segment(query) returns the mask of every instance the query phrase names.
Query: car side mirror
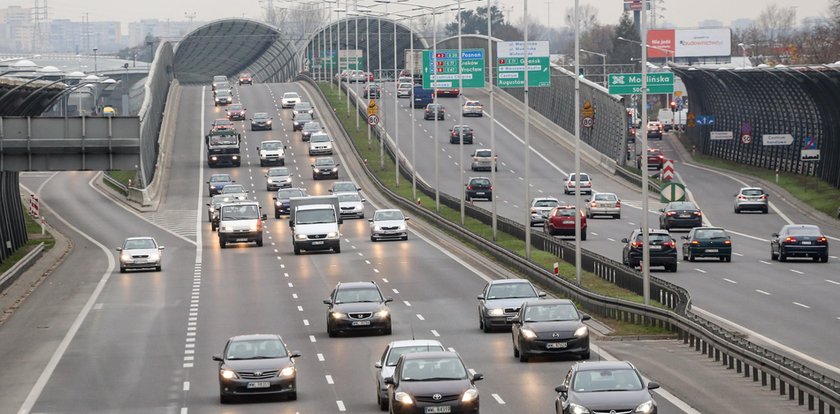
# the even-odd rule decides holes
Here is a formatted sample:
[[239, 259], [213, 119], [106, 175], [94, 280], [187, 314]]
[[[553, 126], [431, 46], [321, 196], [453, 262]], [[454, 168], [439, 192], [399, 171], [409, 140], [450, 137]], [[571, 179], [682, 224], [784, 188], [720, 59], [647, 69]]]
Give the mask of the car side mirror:
[[158, 249], [160, 250], [164, 250], [165, 248], [165, 246], [159, 246]]
[[388, 377], [384, 378], [383, 382], [388, 385], [394, 385], [395, 383], [394, 378], [392, 377]]
[[770, 236], [775, 237], [779, 237], [779, 234], [777, 233], [772, 233], [772, 235]]
[[514, 316], [513, 318], [512, 316], [511, 322], [514, 324], [521, 324], [521, 320], [518, 316]]
[[624, 243], [628, 243], [630, 241], [626, 238], [624, 238], [620, 240], [622, 241], [620, 242]]
[[277, 197], [275, 196], [271, 198], [273, 198], [273, 200], [277, 200]]
[[115, 250], [119, 252], [121, 252], [123, 249], [121, 247], [117, 247]]
[[681, 235], [681, 239], [687, 240], [690, 238], [686, 235], [682, 236]]
[[218, 355], [213, 355], [212, 358], [213, 361], [217, 361], [222, 362], [223, 360], [221, 356], [221, 355], [216, 354]]
[[368, 222], [372, 223], [373, 221], [373, 219], [368, 219]]
[[588, 314], [582, 314], [581, 319], [582, 321], [591, 320], [591, 316]]
[[332, 193], [334, 190], [333, 189], [329, 189], [328, 192]]
[[475, 373], [472, 377], [472, 381], [478, 381], [483, 380], [484, 377], [483, 374], [479, 373]]
[[314, 164], [310, 164], [313, 169], [315, 167]]
[[411, 219], [408, 217], [404, 217], [405, 222], [406, 221], [409, 221]]
[[382, 368], [382, 363], [379, 361], [377, 361], [374, 365], [375, 368]]
[[211, 182], [209, 181], [205, 182], [209, 184]]
[[387, 303], [393, 302], [394, 299], [391, 297], [387, 297], [384, 302]]
[[477, 298], [477, 300], [484, 300], [485, 298], [485, 296], [483, 295], [478, 295]]
[[366, 202], [366, 199], [361, 199], [361, 200], [363, 203]]
[[568, 387], [565, 385], [560, 385], [556, 387], [555, 386], [555, 391], [559, 393], [567, 393], [568, 391]]
[[331, 304], [331, 300], [330, 299], [327, 299], [323, 300], [323, 303], [327, 305], [330, 305]]
[[660, 386], [658, 383], [654, 382], [649, 382], [647, 386], [647, 389], [651, 390], [660, 388]]
[[249, 118], [249, 121], [253, 121], [253, 119], [251, 118]]
[[211, 203], [206, 203], [206, 206], [211, 206]]
[[256, 147], [257, 151], [260, 151], [260, 147], [258, 146]]
[[546, 292], [542, 292], [542, 291], [538, 293], [538, 297], [543, 298], [547, 296]]
[[665, 212], [665, 210], [666, 209], [662, 208], [658, 210], [661, 212]]
[[284, 145], [284, 150], [289, 148], [288, 147], [287, 145]]
[[267, 214], [262, 214], [261, 217], [261, 221], [266, 221], [267, 219]]
[[301, 355], [300, 351], [292, 351], [289, 356], [291, 358], [297, 358], [301, 357]]
[[591, 201], [590, 199], [586, 199], [583, 201], [587, 202], [587, 203]]

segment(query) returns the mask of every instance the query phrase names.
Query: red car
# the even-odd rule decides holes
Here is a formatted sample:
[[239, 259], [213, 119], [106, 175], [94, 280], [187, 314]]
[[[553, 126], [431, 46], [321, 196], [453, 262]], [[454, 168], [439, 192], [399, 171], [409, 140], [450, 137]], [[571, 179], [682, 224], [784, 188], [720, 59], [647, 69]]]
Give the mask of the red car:
[[233, 104], [228, 107], [226, 114], [228, 119], [231, 121], [239, 120], [243, 122], [246, 118], [246, 109], [240, 104]]
[[238, 83], [240, 86], [244, 84], [253, 85], [253, 80], [251, 75], [249, 74], [241, 74], [239, 78]]
[[[575, 218], [574, 216], [576, 209], [573, 205], [565, 205], [561, 204], [553, 208], [544, 222], [544, 232], [549, 235], [575, 235]], [[587, 222], [584, 210], [578, 210], [580, 215], [581, 229], [581, 240], [586, 240], [587, 234]]]
[[438, 88], [437, 91], [437, 96], [439, 97], [443, 96], [452, 97], [459, 97], [460, 95], [460, 90], [456, 88]]
[[[663, 167], [665, 159], [664, 154], [662, 150], [658, 148], [649, 148], [647, 154], [648, 169], [654, 168], [660, 171]], [[638, 167], [641, 168], [641, 157], [639, 157], [638, 162]]]
[[215, 119], [211, 126], [210, 132], [221, 130], [233, 129], [234, 127], [233, 123], [229, 119], [225, 118]]

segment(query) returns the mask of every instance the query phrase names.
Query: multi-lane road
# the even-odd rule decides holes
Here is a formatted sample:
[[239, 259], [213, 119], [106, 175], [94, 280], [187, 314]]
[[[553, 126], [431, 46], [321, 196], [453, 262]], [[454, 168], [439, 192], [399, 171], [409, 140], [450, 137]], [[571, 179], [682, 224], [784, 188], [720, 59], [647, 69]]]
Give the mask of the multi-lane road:
[[[509, 333], [485, 334], [478, 329], [475, 297], [490, 275], [438, 241], [418, 222], [408, 241], [371, 243], [365, 220], [347, 220], [342, 226], [342, 253], [292, 254], [287, 219], [268, 219], [264, 248], [242, 245], [222, 251], [206, 220], [207, 178], [212, 172], [230, 172], [269, 213], [272, 197], [265, 187], [255, 148], [263, 139], [280, 139], [288, 144], [287, 165], [295, 172], [295, 184], [306, 187], [310, 194], [326, 194], [331, 181], [312, 181], [305, 144], [291, 131], [290, 114], [278, 107], [283, 91], [307, 92], [297, 84], [266, 84], [236, 88], [236, 94], [251, 112], [264, 111], [274, 114], [274, 132], [250, 132], [242, 122], [244, 163], [241, 167], [209, 170], [204, 163], [203, 136], [212, 120], [223, 116], [223, 108], [213, 108], [209, 87], [185, 86], [175, 109], [177, 114], [168, 183], [159, 211], [139, 214], [114, 202], [93, 185], [94, 173], [66, 173], [23, 177], [23, 184], [42, 195], [51, 222], [74, 239], [74, 252], [0, 329], [0, 351], [6, 356], [7, 374], [0, 381], [0, 412], [101, 412], [153, 413], [240, 412], [323, 413], [329, 412], [376, 413], [373, 367], [388, 341], [413, 337], [438, 339], [461, 354], [469, 367], [486, 375], [478, 384], [484, 413], [552, 412], [555, 388], [574, 360], [553, 360], [521, 364], [512, 355]], [[217, 366], [209, 357], [220, 352], [227, 337], [245, 333], [280, 333], [288, 345], [303, 354], [298, 363], [298, 401], [280, 403], [264, 401], [236, 406], [220, 406], [218, 397]], [[393, 301], [394, 332], [391, 336], [327, 337], [324, 300], [338, 281], [375, 280]], [[629, 353], [649, 378], [663, 382], [664, 390], [657, 395], [661, 413], [719, 411], [720, 400], [710, 404], [692, 390], [728, 381], [725, 370], [701, 365], [672, 386], [673, 370], [660, 366], [675, 367], [684, 355], [633, 356], [632, 347]], [[162, 272], [115, 273], [115, 247], [132, 235], [153, 235], [165, 248]], [[502, 214], [514, 216], [524, 208], [509, 189], [521, 185], [515, 135], [510, 131], [504, 153], [506, 182], [498, 191]], [[585, 247], [620, 248], [606, 237], [623, 237], [638, 219], [639, 210], [631, 210], [622, 222], [592, 221], [593, 239]], [[732, 412], [772, 410], [774, 398], [750, 385], [734, 382], [720, 398], [733, 402], [744, 394], [753, 396], [750, 407], [734, 406]], [[545, 162], [534, 189], [553, 195], [562, 174]], [[554, 143], [545, 139], [534, 146], [558, 167], [565, 164]], [[632, 191], [600, 174], [595, 187], [615, 190], [632, 204]], [[444, 192], [462, 191], [449, 168]], [[341, 179], [350, 178], [352, 158], [341, 158]], [[369, 216], [383, 201], [374, 194], [367, 194]], [[472, 123], [482, 135], [485, 118]], [[419, 135], [423, 150], [430, 147], [428, 138]], [[422, 175], [432, 177], [427, 165], [421, 165]], [[592, 359], [607, 357], [598, 348]], [[706, 275], [708, 285], [717, 280]], [[347, 144], [339, 139], [340, 152]], [[678, 276], [691, 272], [683, 267]]]

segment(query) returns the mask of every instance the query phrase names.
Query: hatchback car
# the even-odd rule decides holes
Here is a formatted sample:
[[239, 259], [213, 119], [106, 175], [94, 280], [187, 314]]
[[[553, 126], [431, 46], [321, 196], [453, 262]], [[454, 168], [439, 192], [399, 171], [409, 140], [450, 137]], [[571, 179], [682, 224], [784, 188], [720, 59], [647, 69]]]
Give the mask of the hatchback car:
[[308, 152], [308, 155], [329, 155], [333, 154], [333, 147], [332, 140], [329, 135], [323, 132], [315, 132], [310, 136]]
[[759, 211], [764, 214], [768, 214], [769, 196], [762, 188], [756, 187], [745, 187], [740, 189], [738, 193], [734, 195], [734, 211], [737, 215], [743, 211]]
[[301, 131], [306, 123], [313, 121], [312, 115], [305, 113], [300, 113], [293, 119], [292, 124], [292, 131]]
[[474, 116], [483, 117], [483, 106], [480, 101], [474, 100], [467, 100], [462, 107], [462, 114], [464, 117], [469, 116]]
[[490, 179], [485, 177], [471, 177], [465, 187], [465, 200], [470, 201], [477, 198], [480, 198], [488, 200], [492, 200], [493, 195], [492, 192], [493, 188]]
[[336, 163], [333, 157], [320, 157], [315, 159], [314, 163], [310, 165], [313, 169], [313, 179], [318, 180], [324, 178], [329, 178], [338, 179], [339, 175], [338, 168], [340, 164]]
[[379, 85], [371, 83], [365, 86], [363, 92], [363, 97], [367, 99], [375, 99], [379, 98], [381, 94], [381, 90]]
[[250, 125], [251, 131], [266, 130], [272, 130], [272, 122], [273, 118], [269, 117], [267, 113], [263, 112], [254, 113], [253, 118], [250, 119]]
[[240, 85], [240, 86], [244, 84], [253, 85], [253, 80], [252, 75], [248, 74], [243, 74], [239, 76], [238, 84]]
[[241, 104], [233, 104], [228, 107], [226, 113], [228, 119], [232, 121], [244, 121], [246, 118], [246, 108]]
[[301, 102], [301, 98], [299, 94], [295, 92], [286, 92], [281, 99], [281, 108], [293, 108], [297, 103]]
[[445, 351], [443, 352], [418, 352], [403, 354], [399, 359], [395, 367], [393, 376], [383, 379], [388, 386], [389, 412], [395, 414], [412, 414], [443, 413], [462, 414], [479, 412], [479, 393], [473, 382], [483, 379], [483, 375], [476, 373], [472, 375], [456, 352]]
[[301, 129], [301, 140], [305, 142], [309, 141], [312, 134], [320, 132], [324, 129], [319, 122], [315, 121], [311, 121], [306, 123], [305, 123]]
[[[666, 271], [677, 272], [677, 255], [676, 242], [667, 230], [663, 230], [649, 229], [649, 243], [650, 261], [649, 266], [664, 266]], [[630, 237], [622, 239], [621, 242], [625, 244], [622, 251], [622, 263], [631, 267], [636, 267], [640, 265], [643, 253], [643, 233], [641, 229], [636, 229], [631, 233]]]
[[829, 245], [827, 237], [823, 234], [818, 226], [814, 225], [791, 224], [783, 226], [779, 232], [773, 234], [770, 242], [771, 252], [771, 259], [783, 262], [792, 257], [811, 257], [815, 261], [828, 262], [829, 256]]
[[[665, 156], [662, 149], [656, 148], [649, 148], [647, 151], [647, 168], [651, 169], [662, 170], [665, 160]], [[638, 160], [638, 168], [642, 168], [641, 155]]]
[[290, 214], [290, 199], [297, 197], [306, 197], [308, 196], [306, 192], [303, 188], [287, 188], [278, 190], [273, 198], [274, 202], [274, 218], [279, 219], [282, 214]]
[[279, 335], [252, 334], [232, 337], [226, 343], [222, 354], [213, 356], [212, 360], [218, 362], [220, 402], [226, 404], [233, 402], [235, 398], [248, 396], [269, 395], [275, 395], [282, 396], [289, 400], [297, 400], [297, 392], [296, 377], [297, 371], [294, 360], [302, 355], [297, 351], [289, 351], [286, 344]]
[[165, 246], [159, 246], [154, 238], [150, 237], [132, 237], [126, 239], [121, 247], [116, 248], [116, 251], [120, 252], [119, 263], [120, 273], [124, 273], [129, 269], [134, 269], [153, 268], [157, 271], [161, 271], [161, 254]]
[[703, 221], [702, 213], [695, 203], [691, 202], [670, 202], [661, 211], [659, 219], [660, 227], [665, 230], [670, 230], [676, 228], [686, 228], [690, 229], [696, 227], [703, 227]]
[[445, 120], [445, 109], [442, 105], [435, 103], [431, 103], [426, 105], [424, 112], [424, 120], [434, 120], [436, 116], [438, 120]]
[[370, 240], [374, 242], [383, 239], [395, 239], [408, 240], [407, 222], [409, 218], [403, 215], [401, 211], [397, 209], [381, 209], [375, 211], [373, 218], [369, 219], [370, 227]]
[[533, 199], [530, 204], [530, 224], [531, 226], [543, 224], [552, 209], [561, 203], [558, 199], [551, 197], [538, 197]]
[[[589, 175], [585, 173], [581, 173], [579, 183], [579, 190], [581, 194], [592, 194], [592, 184], [591, 179]], [[570, 174], [566, 179], [564, 183], [564, 193], [568, 195], [571, 194], [575, 194], [576, 180], [576, 174]]]
[[224, 187], [235, 182], [229, 174], [212, 174], [207, 182], [208, 184], [208, 192], [210, 196], [212, 196], [220, 193]]
[[575, 236], [575, 213], [580, 215], [581, 240], [587, 240], [587, 220], [586, 215], [582, 210], [574, 208], [574, 205], [566, 204], [560, 204], [551, 210], [543, 222], [543, 229], [546, 234], [550, 236], [558, 235]]
[[482, 149], [476, 149], [471, 156], [472, 157], [471, 168], [472, 171], [481, 171], [479, 170], [491, 171], [496, 161], [495, 170], [498, 171], [498, 156], [493, 155], [492, 150], [484, 148]]
[[392, 331], [391, 315], [388, 305], [393, 299], [383, 295], [378, 285], [374, 281], [368, 282], [339, 282], [331, 293], [329, 298], [322, 302], [328, 306], [326, 314], [327, 326], [327, 333], [331, 338], [342, 332], [372, 331], [378, 331], [386, 335], [390, 335]]
[[661, 122], [657, 121], [649, 121], [647, 127], [647, 138], [657, 138], [661, 140], [663, 137], [664, 127]]
[[570, 299], [549, 299], [538, 301], [526, 301], [513, 319], [512, 336], [514, 357], [518, 357], [520, 362], [527, 362], [530, 356], [559, 355], [574, 355], [586, 360], [590, 358], [589, 335], [588, 327], [582, 322], [590, 319], [589, 315], [581, 314]]
[[596, 361], [596, 362], [575, 363], [565, 377], [563, 383], [555, 388], [558, 395], [555, 401], [555, 414], [603, 413], [620, 413], [657, 414], [657, 405], [650, 391], [660, 387], [656, 382], [648, 382], [646, 387], [641, 375], [631, 363], [624, 361]]
[[339, 182], [334, 182], [328, 191], [333, 195], [341, 193], [347, 193], [345, 192], [355, 193], [361, 191], [361, 188], [357, 186], [354, 182], [350, 181], [337, 181]]
[[621, 219], [621, 201], [615, 193], [596, 193], [592, 195], [591, 199], [586, 199], [586, 213], [587, 217], [593, 217], [596, 215], [606, 215], [617, 219]]
[[413, 83], [409, 82], [403, 82], [398, 84], [397, 91], [397, 98], [410, 98], [413, 87]]
[[455, 125], [450, 130], [450, 135], [449, 144], [458, 144], [462, 136], [463, 144], [472, 144], [474, 139], [474, 135], [473, 128], [468, 125]]
[[269, 169], [265, 176], [266, 178], [266, 190], [270, 191], [293, 186], [292, 185], [292, 174], [288, 167], [274, 167]]
[[314, 115], [315, 111], [314, 108], [310, 102], [298, 102], [293, 106], [292, 117], [294, 119], [299, 115], [305, 113], [311, 115], [314, 119]]
[[485, 332], [490, 332], [496, 328], [508, 328], [512, 326], [512, 322], [524, 302], [529, 299], [537, 299], [547, 296], [544, 292], [538, 291], [527, 279], [499, 279], [488, 282], [483, 289], [481, 294], [477, 296], [478, 301], [478, 308], [479, 328]]
[[446, 351], [438, 340], [413, 340], [407, 340], [393, 341], [387, 345], [381, 357], [374, 365], [376, 369], [376, 379], [377, 393], [376, 400], [381, 410], [388, 410], [389, 401], [388, 398], [388, 388], [384, 381], [384, 379], [393, 375], [395, 368], [400, 357], [404, 354], [416, 352], [431, 352]]
[[365, 217], [364, 204], [367, 201], [357, 192], [352, 193], [339, 193], [337, 196], [339, 203], [340, 211], [340, 215], [342, 218], [349, 217], [354, 217], [362, 219]]
[[732, 251], [732, 247], [731, 238], [723, 228], [713, 227], [696, 227], [691, 230], [688, 235], [682, 236], [683, 241], [682, 248], [682, 256], [683, 260], [693, 261], [697, 258], [708, 257], [718, 258], [721, 261], [731, 261]]

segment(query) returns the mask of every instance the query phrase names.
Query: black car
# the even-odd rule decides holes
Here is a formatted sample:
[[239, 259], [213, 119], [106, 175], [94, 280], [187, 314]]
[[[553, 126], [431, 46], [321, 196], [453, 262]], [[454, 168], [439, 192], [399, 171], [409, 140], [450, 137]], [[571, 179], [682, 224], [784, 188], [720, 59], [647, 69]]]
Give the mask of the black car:
[[338, 179], [339, 175], [338, 170], [338, 165], [332, 157], [318, 157], [311, 166], [313, 169], [313, 179], [318, 180], [324, 178], [331, 178]]
[[393, 414], [460, 413], [479, 413], [479, 393], [473, 382], [483, 379], [483, 374], [470, 374], [457, 352], [445, 351], [443, 352], [416, 352], [403, 354], [398, 361], [393, 376], [383, 379], [388, 386], [389, 412]]
[[573, 302], [567, 299], [549, 299], [545, 300], [529, 300], [523, 304], [517, 316], [513, 318], [512, 335], [514, 357], [518, 357], [520, 362], [527, 362], [530, 356], [557, 355], [569, 355], [578, 356], [582, 359], [589, 359], [590, 353], [588, 327], [582, 322], [590, 319], [589, 315], [579, 313]]
[[478, 298], [479, 328], [488, 333], [495, 328], [509, 328], [523, 303], [529, 299], [535, 299], [547, 296], [544, 292], [538, 292], [528, 279], [500, 279], [490, 281], [484, 288]]
[[274, 215], [276, 219], [279, 219], [281, 214], [290, 214], [290, 199], [294, 197], [306, 197], [308, 196], [305, 190], [301, 188], [287, 188], [278, 190], [273, 198], [274, 200]]
[[273, 118], [269, 117], [267, 113], [262, 112], [254, 113], [253, 118], [250, 119], [250, 125], [251, 131], [264, 130], [272, 130], [272, 122]]
[[378, 84], [368, 84], [364, 89], [363, 93], [363, 97], [367, 99], [374, 99], [379, 98], [381, 93], [380, 88]]
[[631, 363], [624, 361], [599, 361], [574, 364], [566, 376], [562, 384], [555, 388], [558, 395], [555, 401], [555, 414], [597, 413], [624, 413], [657, 414], [657, 405], [650, 392], [660, 386], [654, 382], [648, 382], [646, 387], [640, 374]]
[[271, 394], [283, 396], [290, 400], [296, 400], [297, 395], [295, 358], [301, 357], [298, 351], [289, 351], [279, 335], [242, 335], [233, 337], [228, 340], [222, 355], [214, 355], [212, 359], [219, 362], [219, 382], [220, 400], [222, 404], [232, 403], [235, 398], [243, 396], [266, 395]]
[[293, 124], [292, 131], [298, 131], [302, 130], [304, 125], [308, 122], [312, 122], [313, 118], [311, 114], [303, 112], [296, 115], [291, 123]]
[[474, 177], [469, 179], [468, 183], [465, 186], [465, 200], [470, 201], [476, 198], [484, 198], [482, 199], [492, 200], [492, 185], [489, 178], [483, 177]]
[[450, 144], [455, 144], [459, 143], [460, 139], [459, 137], [463, 136], [463, 144], [472, 144], [473, 142], [474, 136], [472, 127], [465, 125], [455, 125], [450, 131], [450, 138], [449, 140]]
[[304, 124], [301, 130], [301, 138], [304, 142], [308, 141], [313, 133], [321, 132], [323, 128], [322, 127], [319, 122], [315, 121], [311, 121]]
[[339, 283], [332, 292], [329, 298], [322, 302], [328, 306], [326, 314], [327, 326], [327, 332], [330, 337], [335, 337], [338, 333], [347, 332], [370, 331], [378, 331], [386, 335], [390, 335], [392, 331], [391, 316], [388, 304], [394, 299], [384, 297], [376, 282], [369, 282], [351, 282]]
[[672, 202], [667, 204], [664, 208], [660, 210], [661, 214], [659, 220], [661, 229], [668, 230], [676, 228], [686, 228], [690, 229], [696, 227], [703, 227], [702, 213], [695, 203], [691, 202]]
[[445, 108], [440, 104], [435, 103], [431, 103], [426, 105], [424, 112], [424, 120], [434, 120], [436, 115], [438, 120], [445, 120]]
[[827, 238], [816, 225], [791, 224], [783, 226], [779, 232], [773, 234], [770, 242], [771, 252], [771, 259], [783, 262], [792, 257], [811, 257], [815, 261], [819, 261], [824, 263], [828, 262], [829, 256], [829, 247]]
[[[649, 266], [664, 266], [666, 271], [677, 272], [677, 255], [676, 242], [671, 236], [669, 232], [665, 230], [649, 229], [649, 241], [650, 261]], [[643, 234], [641, 229], [636, 229], [631, 234], [629, 238], [625, 238], [621, 240], [625, 245], [622, 252], [622, 260], [623, 264], [633, 267], [639, 266], [643, 255]]]
[[731, 261], [732, 251], [732, 244], [731, 239], [725, 229], [714, 227], [696, 227], [691, 230], [688, 235], [681, 237], [685, 240], [682, 245], [682, 254], [683, 260], [694, 262], [696, 258], [711, 257], [727, 262]]
[[235, 182], [229, 174], [212, 174], [207, 182], [209, 195], [212, 196], [221, 193], [222, 189], [226, 186]]

